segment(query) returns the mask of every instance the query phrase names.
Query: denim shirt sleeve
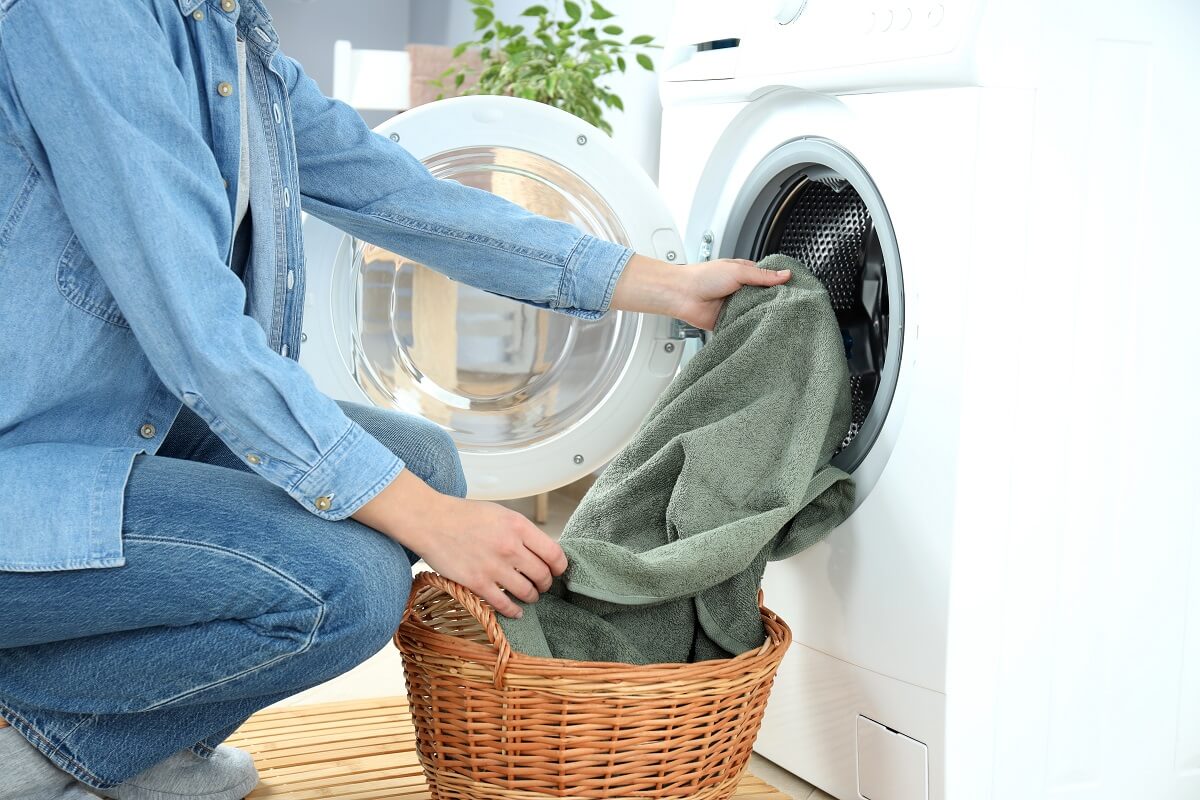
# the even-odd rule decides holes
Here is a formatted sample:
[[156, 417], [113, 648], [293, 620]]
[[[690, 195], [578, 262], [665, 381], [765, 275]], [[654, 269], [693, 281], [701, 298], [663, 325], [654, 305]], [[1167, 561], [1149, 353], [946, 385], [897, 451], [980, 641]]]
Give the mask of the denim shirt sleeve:
[[371, 131], [353, 108], [324, 96], [296, 61], [280, 55], [276, 58], [288, 90], [292, 112], [304, 210], [362, 239], [418, 261], [463, 283], [534, 305], [590, 320], [607, 312], [617, 280], [634, 251], [584, 233], [572, 225], [538, 215], [486, 191], [435, 177], [400, 145]]
[[21, 0], [8, 7], [3, 20], [4, 54], [12, 79], [6, 88], [21, 119], [12, 120], [38, 168], [54, 183], [73, 231], [96, 267], [161, 381], [174, 395], [195, 410], [251, 469], [285, 490], [311, 512], [327, 519], [344, 519], [385, 487], [403, 468], [404, 463], [342, 412], [334, 401], [319, 392], [302, 366], [270, 349], [263, 327], [243, 313], [246, 289], [226, 263], [233, 217], [215, 157], [182, 106], [186, 101], [185, 78], [173, 61], [163, 31], [146, 4], [117, 0], [94, 0], [86, 5], [49, 0]]

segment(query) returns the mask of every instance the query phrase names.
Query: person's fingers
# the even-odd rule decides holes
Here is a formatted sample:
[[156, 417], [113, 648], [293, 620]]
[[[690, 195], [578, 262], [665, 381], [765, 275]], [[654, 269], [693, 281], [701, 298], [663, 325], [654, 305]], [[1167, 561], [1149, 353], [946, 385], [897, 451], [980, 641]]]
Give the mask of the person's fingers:
[[502, 587], [516, 597], [530, 603], [536, 603], [539, 597], [539, 591], [528, 578], [516, 569], [510, 567], [502, 573], [498, 582]]
[[490, 604], [497, 612], [509, 617], [519, 617], [522, 613], [520, 608], [505, 592], [502, 588], [495, 584], [486, 586], [476, 593]]
[[567, 559], [560, 545], [553, 539], [531, 524], [524, 532], [523, 539], [525, 546], [546, 564], [554, 576], [560, 575], [567, 569]]
[[787, 281], [791, 275], [790, 270], [773, 270], [760, 268], [751, 264], [741, 267], [738, 272], [738, 278], [744, 285], [763, 286], [773, 286]]
[[525, 548], [524, 553], [518, 556], [514, 564], [514, 568], [525, 576], [537, 587], [540, 592], [548, 591], [552, 583], [552, 577], [548, 565], [532, 551]]

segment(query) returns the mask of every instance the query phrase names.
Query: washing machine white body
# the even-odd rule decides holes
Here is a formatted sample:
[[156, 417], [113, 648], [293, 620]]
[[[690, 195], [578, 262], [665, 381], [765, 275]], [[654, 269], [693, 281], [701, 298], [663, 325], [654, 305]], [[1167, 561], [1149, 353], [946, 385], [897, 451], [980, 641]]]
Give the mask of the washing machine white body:
[[903, 282], [902, 346], [894, 393], [872, 446], [855, 470], [860, 502], [849, 520], [816, 547], [767, 569], [764, 597], [793, 627], [795, 642], [779, 673], [757, 748], [762, 754], [843, 800], [1030, 798], [1200, 798], [1200, 543], [1195, 492], [1200, 421], [1190, 405], [1199, 383], [1190, 365], [1192, 308], [1200, 283], [1190, 232], [1200, 171], [1192, 140], [1200, 115], [1191, 100], [1200, 71], [1200, 11], [1192, 4], [932, 2], [899, 8], [866, 0], [811, 0], [802, 3], [681, 3], [668, 44], [660, 187], [682, 231], [688, 255], [747, 256], [765, 178], [786, 167], [787, 148], [809, 139], [833, 143], [860, 164], [887, 209]]

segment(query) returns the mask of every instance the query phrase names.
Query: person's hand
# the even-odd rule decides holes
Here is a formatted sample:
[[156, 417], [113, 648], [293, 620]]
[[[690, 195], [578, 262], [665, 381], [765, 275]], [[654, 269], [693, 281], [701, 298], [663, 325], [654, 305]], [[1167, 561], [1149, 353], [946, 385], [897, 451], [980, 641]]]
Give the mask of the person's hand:
[[462, 499], [438, 493], [405, 468], [392, 483], [354, 514], [354, 518], [399, 541], [420, 555], [438, 573], [463, 585], [488, 602], [500, 613], [511, 617], [520, 616], [520, 608], [505, 592], [532, 604], [551, 586], [552, 576], [562, 575], [567, 566], [566, 557], [558, 543], [519, 513], [495, 503]]
[[624, 269], [616, 285], [610, 307], [614, 309], [663, 314], [674, 317], [698, 328], [712, 330], [725, 299], [744, 285], [771, 286], [785, 282], [792, 276], [789, 270], [777, 271], [758, 268], [754, 262], [741, 259], [724, 259], [681, 266], [635, 254]]
[[753, 261], [738, 259], [720, 259], [676, 268], [685, 272], [687, 276], [682, 290], [677, 298], [677, 306], [673, 316], [698, 328], [712, 330], [726, 298], [745, 285], [758, 286], [773, 286], [786, 282], [791, 276], [790, 270], [777, 271], [759, 268]]

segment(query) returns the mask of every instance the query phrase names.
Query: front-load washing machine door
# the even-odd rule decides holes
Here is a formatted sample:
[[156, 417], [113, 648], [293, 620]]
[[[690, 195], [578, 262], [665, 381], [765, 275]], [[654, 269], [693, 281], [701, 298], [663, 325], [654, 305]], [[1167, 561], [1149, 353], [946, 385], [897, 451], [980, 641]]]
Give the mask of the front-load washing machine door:
[[[451, 434], [461, 453], [471, 496], [488, 499], [529, 496], [569, 483], [600, 467], [626, 443], [679, 367], [683, 344], [673, 339], [671, 319], [614, 311], [593, 322], [534, 307], [458, 283], [413, 260], [359, 240], [309, 215], [303, 224], [307, 255], [306, 317], [301, 361], [322, 391], [334, 397], [428, 417]], [[493, 192], [541, 215], [568, 221], [584, 231], [667, 261], [682, 260], [683, 247], [656, 188], [638, 165], [617, 150], [606, 135], [570, 114], [539, 103], [506, 97], [474, 96], [436, 102], [398, 115], [375, 130], [404, 146], [437, 176]]]

